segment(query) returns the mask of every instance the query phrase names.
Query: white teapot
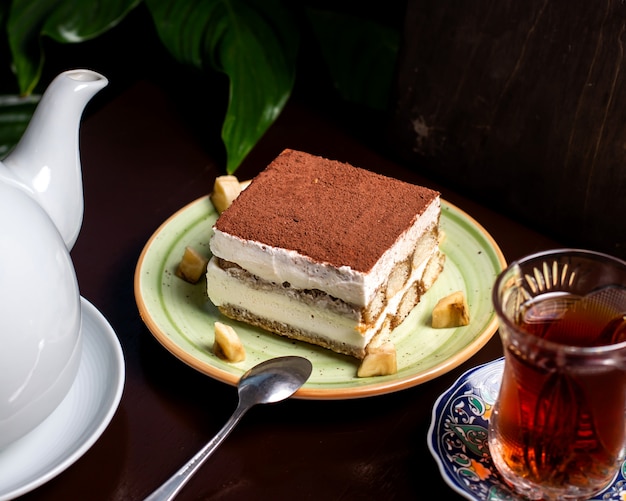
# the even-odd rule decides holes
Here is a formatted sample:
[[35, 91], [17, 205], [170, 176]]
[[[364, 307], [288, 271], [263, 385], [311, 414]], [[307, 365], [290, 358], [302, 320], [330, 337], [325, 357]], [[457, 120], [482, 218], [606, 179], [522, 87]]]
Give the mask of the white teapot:
[[81, 314], [79, 290], [70, 252], [78, 236], [83, 219], [83, 202], [82, 179], [79, 155], [79, 129], [82, 113], [88, 101], [109, 82], [104, 76], [89, 70], [74, 70], [61, 73], [47, 88], [22, 138], [15, 148], [0, 164], [0, 449], [26, 434], [39, 424], [60, 404], [74, 382], [81, 357]]

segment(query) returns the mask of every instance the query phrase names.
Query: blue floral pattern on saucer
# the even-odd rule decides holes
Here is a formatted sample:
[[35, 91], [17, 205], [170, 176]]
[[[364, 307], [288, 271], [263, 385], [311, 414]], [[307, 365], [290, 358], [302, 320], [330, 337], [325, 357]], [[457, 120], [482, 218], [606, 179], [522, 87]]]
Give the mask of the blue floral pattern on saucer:
[[[443, 478], [453, 489], [466, 498], [475, 501], [506, 501], [518, 499], [500, 477], [491, 460], [487, 443], [488, 421], [499, 390], [504, 362], [502, 358], [467, 371], [444, 393], [436, 401], [433, 408], [432, 419], [427, 438], [430, 451], [437, 462]], [[626, 501], [626, 461], [620, 471], [610, 486], [593, 498], [593, 501]]]

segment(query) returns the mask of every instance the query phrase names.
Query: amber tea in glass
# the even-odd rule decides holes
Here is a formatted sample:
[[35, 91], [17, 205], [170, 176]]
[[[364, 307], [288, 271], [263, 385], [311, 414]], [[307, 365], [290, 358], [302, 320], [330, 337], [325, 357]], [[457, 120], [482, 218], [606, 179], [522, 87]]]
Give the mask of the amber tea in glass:
[[610, 484], [624, 459], [626, 441], [626, 263], [606, 255], [583, 250], [557, 250], [530, 256], [512, 264], [498, 277], [494, 289], [494, 302], [505, 354], [504, 372], [499, 395], [490, 421], [489, 446], [494, 464], [503, 477], [516, 491], [530, 499], [561, 500], [588, 499]]

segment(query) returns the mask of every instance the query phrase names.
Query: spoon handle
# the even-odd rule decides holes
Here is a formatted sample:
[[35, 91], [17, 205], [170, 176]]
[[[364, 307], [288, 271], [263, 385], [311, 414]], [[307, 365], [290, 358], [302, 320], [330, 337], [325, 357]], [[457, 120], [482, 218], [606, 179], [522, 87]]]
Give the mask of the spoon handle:
[[249, 406], [242, 405], [240, 401], [238, 405], [231, 417], [218, 433], [182, 467], [143, 501], [168, 501], [172, 500], [206, 460], [218, 447], [230, 433], [248, 409]]

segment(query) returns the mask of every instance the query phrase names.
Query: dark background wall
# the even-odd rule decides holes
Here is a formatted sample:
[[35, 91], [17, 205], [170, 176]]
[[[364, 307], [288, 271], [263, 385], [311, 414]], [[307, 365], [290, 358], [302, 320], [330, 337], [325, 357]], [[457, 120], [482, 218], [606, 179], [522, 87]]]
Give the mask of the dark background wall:
[[[403, 32], [390, 114], [386, 114], [340, 101], [312, 48], [304, 44], [293, 98], [333, 115], [336, 121], [382, 152], [460, 192], [566, 243], [601, 250], [626, 258], [626, 34], [626, 4], [618, 0], [608, 0], [604, 3], [533, 0], [475, 0], [471, 2], [431, 0], [395, 0], [363, 15], [378, 17]], [[228, 82], [216, 74], [207, 75], [175, 63], [160, 43], [146, 8], [142, 4], [117, 27], [92, 41], [62, 46], [43, 39], [46, 56], [42, 86], [67, 67], [91, 67], [107, 75], [111, 85], [89, 105], [92, 110], [138, 80], [149, 79], [166, 88], [189, 119], [190, 128], [202, 140], [219, 138]], [[14, 85], [8, 64], [0, 66], [0, 88], [6, 92]], [[339, 4], [349, 11], [359, 12], [359, 2], [344, 1]]]
[[432, 0], [409, 0], [405, 23], [405, 39], [398, 77], [398, 98], [390, 138], [395, 150], [406, 160], [489, 205], [561, 239], [568, 244], [586, 246], [626, 257], [626, 4], [617, 0], [602, 2], [567, 2], [536, 0], [520, 2], [514, 0], [459, 2]]

